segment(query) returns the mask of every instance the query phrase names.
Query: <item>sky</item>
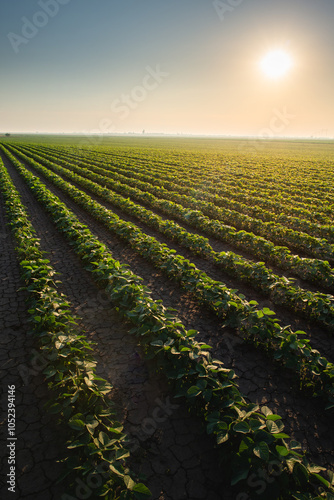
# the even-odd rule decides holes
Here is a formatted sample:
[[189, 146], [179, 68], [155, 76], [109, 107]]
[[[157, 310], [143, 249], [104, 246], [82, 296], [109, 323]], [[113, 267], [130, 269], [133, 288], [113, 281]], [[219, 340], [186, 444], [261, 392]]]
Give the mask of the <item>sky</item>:
[[[334, 137], [334, 0], [328, 0], [16, 0], [0, 0], [0, 133], [76, 133], [80, 134], [145, 133], [278, 137]], [[274, 50], [282, 50], [291, 57], [293, 67], [281, 78], [271, 78], [262, 71], [260, 64], [267, 53]]]

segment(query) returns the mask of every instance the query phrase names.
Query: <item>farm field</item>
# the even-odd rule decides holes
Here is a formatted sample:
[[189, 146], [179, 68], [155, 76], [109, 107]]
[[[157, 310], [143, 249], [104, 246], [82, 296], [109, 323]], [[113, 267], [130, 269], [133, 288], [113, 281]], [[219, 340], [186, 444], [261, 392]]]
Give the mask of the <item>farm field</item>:
[[[220, 500], [333, 498], [334, 324], [334, 143], [329, 141], [269, 141], [134, 137], [93, 138], [16, 136], [0, 141], [1, 261], [1, 373], [5, 386], [16, 385], [18, 487], [22, 500], [56, 498], [130, 498], [163, 500], [196, 499]], [[55, 480], [68, 469], [69, 473], [59, 485]]]

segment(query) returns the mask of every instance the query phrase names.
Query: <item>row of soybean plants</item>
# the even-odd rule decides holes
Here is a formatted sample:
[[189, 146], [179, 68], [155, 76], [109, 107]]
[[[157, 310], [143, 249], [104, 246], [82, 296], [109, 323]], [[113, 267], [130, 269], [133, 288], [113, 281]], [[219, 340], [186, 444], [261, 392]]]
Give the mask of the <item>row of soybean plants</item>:
[[[99, 476], [100, 485], [96, 493], [107, 495], [107, 498], [136, 498], [141, 499], [150, 497], [150, 491], [141, 483], [135, 483], [127, 470], [125, 459], [130, 454], [124, 445], [126, 437], [120, 424], [116, 421], [112, 404], [105, 398], [112, 388], [106, 381], [96, 375], [96, 362], [92, 355], [92, 345], [78, 329], [77, 323], [70, 310], [70, 305], [65, 296], [58, 291], [55, 282], [55, 272], [45, 254], [40, 248], [40, 243], [17, 191], [0, 158], [0, 188], [5, 203], [7, 216], [17, 244], [16, 249], [20, 265], [21, 277], [28, 295], [29, 320], [44, 357], [49, 362], [43, 373], [49, 385], [51, 398], [46, 407], [52, 414], [58, 414], [60, 425], [66, 425], [67, 446], [68, 454], [62, 461], [66, 463], [66, 469], [63, 478], [74, 472], [83, 479], [88, 475], [92, 478]], [[101, 475], [101, 464], [105, 464]]]
[[242, 492], [254, 499], [254, 492], [247, 478], [264, 470], [270, 477], [267, 491], [272, 499], [295, 498], [301, 500], [331, 498], [334, 480], [332, 472], [327, 471], [328, 480], [321, 473], [324, 469], [308, 463], [306, 456], [301, 451], [301, 445], [284, 433], [284, 426], [279, 415], [272, 414], [270, 409], [246, 402], [239, 391], [233, 370], [223, 367], [222, 363], [213, 359], [208, 352], [209, 346], [196, 342], [196, 331], [185, 329], [162, 304], [151, 299], [149, 290], [141, 284], [141, 279], [113, 258], [106, 248], [75, 216], [56, 196], [51, 193], [39, 179], [24, 168], [9, 154], [10, 158], [26, 182], [58, 228], [70, 242], [74, 250], [84, 262], [85, 266], [103, 286], [120, 313], [135, 326], [130, 332], [137, 335], [151, 357], [157, 360], [157, 365], [171, 382], [178, 396], [184, 397], [194, 410], [202, 416], [207, 426], [207, 433], [216, 435], [217, 445], [221, 451], [224, 467], [230, 473], [232, 485], [237, 485]]
[[[112, 171], [99, 167], [90, 166], [91, 170], [111, 177], [121, 181], [140, 188], [162, 198], [167, 199], [194, 209], [200, 209], [207, 216], [215, 220], [219, 220], [240, 230], [250, 231], [258, 235], [268, 239], [278, 245], [283, 245], [312, 257], [334, 261], [334, 245], [324, 238], [315, 237], [303, 232], [290, 229], [280, 223], [274, 222], [266, 222], [235, 211], [217, 205], [217, 199], [219, 203], [219, 196], [212, 195], [213, 201], [208, 201], [202, 198], [207, 196], [202, 192], [199, 196], [196, 192], [188, 194], [181, 194], [179, 185], [173, 184], [173, 191], [153, 184], [149, 181], [149, 176], [146, 181], [141, 181], [136, 179], [130, 178], [126, 175], [120, 174], [117, 168]], [[333, 237], [331, 226], [322, 226], [322, 231], [326, 233], [328, 237]]]
[[[179, 172], [174, 175], [163, 175], [153, 167], [136, 168], [130, 169], [128, 165], [119, 166], [106, 164], [102, 157], [99, 161], [95, 160], [88, 161], [84, 159], [86, 166], [108, 166], [108, 170], [112, 170], [129, 177], [151, 183], [171, 191], [176, 191], [182, 194], [190, 194], [197, 199], [211, 202], [218, 206], [227, 208], [242, 214], [246, 213], [265, 222], [275, 222], [281, 224], [297, 231], [301, 231], [317, 238], [327, 238], [330, 242], [334, 242], [334, 230], [331, 224], [333, 219], [327, 215], [319, 212], [319, 207], [309, 207], [302, 209], [291, 206], [289, 214], [284, 213], [284, 209], [281, 204], [273, 202], [268, 191], [260, 198], [249, 197], [244, 185], [241, 191], [239, 187], [234, 193], [225, 186], [217, 187], [216, 177], [211, 181], [206, 177], [200, 181], [192, 174], [191, 179], [185, 181], [184, 177]], [[67, 154], [63, 155], [56, 150], [49, 150], [49, 154], [65, 159]], [[267, 208], [262, 208], [263, 203]]]
[[[243, 231], [238, 231], [218, 221], [205, 216], [200, 210], [186, 208], [181, 204], [158, 197], [147, 191], [138, 188], [136, 182], [131, 183], [132, 185], [127, 184], [117, 179], [125, 177], [113, 173], [113, 179], [106, 175], [102, 175], [59, 158], [56, 162], [102, 185], [162, 212], [203, 232], [250, 254], [257, 258], [262, 259], [305, 280], [310, 281], [330, 291], [334, 291], [334, 272], [327, 261], [316, 259], [302, 258], [297, 255], [293, 255], [287, 247], [276, 246], [271, 242], [253, 234]], [[48, 162], [47, 158], [35, 153], [35, 157], [40, 161]], [[197, 201], [193, 199], [195, 207]]]
[[[135, 171], [131, 174], [142, 180], [147, 180], [147, 176], [154, 179], [151, 181], [170, 190], [175, 189], [175, 183], [182, 194], [187, 194], [191, 188], [193, 195], [197, 198], [211, 201], [219, 206], [223, 206], [237, 211], [241, 213], [246, 213], [265, 221], [272, 221], [279, 222], [293, 229], [305, 231], [312, 235], [326, 238], [328, 235], [332, 235], [326, 227], [319, 228], [319, 224], [309, 223], [313, 221], [320, 222], [314, 217], [318, 215], [321, 220], [322, 224], [329, 224], [332, 220], [325, 214], [319, 213], [319, 205], [316, 210], [304, 207], [305, 220], [296, 220], [296, 217], [300, 218], [301, 212], [294, 207], [290, 207], [290, 214], [284, 214], [285, 210], [280, 203], [279, 208], [279, 212], [271, 209], [275, 206], [271, 200], [270, 193], [262, 192], [262, 197], [252, 198], [250, 200], [245, 184], [243, 184], [242, 189], [238, 188], [233, 190], [227, 188], [226, 183], [220, 182], [218, 175], [214, 173], [208, 176], [208, 173], [202, 173], [197, 176], [192, 172], [187, 171], [188, 180], [185, 175], [180, 176], [180, 171], [176, 172], [173, 176], [162, 175], [153, 168], [149, 169], [141, 167], [140, 171]], [[125, 165], [120, 173], [126, 173], [129, 169], [129, 165]], [[269, 207], [261, 208], [262, 203], [269, 204]], [[201, 189], [197, 188], [201, 185]], [[234, 175], [229, 172], [229, 175]]]
[[[302, 195], [291, 197], [286, 192], [282, 198], [277, 189], [277, 182], [274, 190], [266, 191], [263, 182], [255, 189], [251, 189], [249, 184], [245, 185], [244, 181], [236, 179], [240, 173], [240, 167], [234, 170], [228, 165], [229, 176], [225, 180], [218, 168], [207, 168], [202, 162], [200, 171], [197, 171], [193, 164], [187, 166], [179, 164], [175, 168], [172, 163], [162, 167], [151, 163], [151, 155], [144, 156], [148, 153], [142, 152], [142, 157], [136, 157], [132, 160], [120, 157], [113, 150], [113, 154], [91, 153], [90, 149], [80, 149], [49, 146], [40, 145], [38, 149], [52, 154], [65, 155], [76, 161], [83, 159], [88, 162], [96, 165], [117, 166], [127, 171], [129, 175], [135, 176], [146, 172], [154, 182], [161, 180], [175, 182], [180, 186], [186, 186], [195, 189], [199, 186], [206, 186], [206, 191], [240, 201], [251, 207], [262, 207], [278, 215], [283, 213], [296, 217], [302, 217], [316, 223], [327, 224], [333, 213], [333, 207], [321, 198], [316, 205], [312, 204], [312, 199], [306, 200], [304, 190]], [[252, 177], [254, 177], [253, 164], [252, 166]], [[261, 198], [259, 192], [263, 193]], [[83, 157], [82, 152], [85, 152]]]
[[[282, 166], [280, 160], [274, 156], [264, 161], [257, 170], [257, 164], [252, 161], [251, 168], [242, 173], [242, 178], [247, 180], [254, 189], [261, 187], [261, 181], [263, 181], [262, 186], [272, 191], [279, 185], [283, 194], [294, 196], [299, 194], [305, 191], [306, 197], [320, 201], [323, 197], [331, 202], [332, 198], [328, 191], [329, 183], [333, 182], [330, 164], [326, 165], [321, 169], [322, 164], [317, 159], [307, 166], [304, 165], [304, 160], [296, 161], [292, 166], [290, 160], [285, 160], [285, 165]], [[320, 177], [315, 178], [313, 173], [315, 166], [319, 171]], [[255, 171], [255, 176], [253, 176], [253, 168]]]
[[[323, 396], [328, 402], [327, 408], [331, 408], [334, 403], [334, 365], [319, 353], [308, 345], [309, 341], [300, 337], [305, 333], [300, 331], [294, 332], [288, 327], [281, 327], [274, 316], [274, 312], [266, 308], [259, 310], [255, 301], [247, 302], [244, 297], [237, 294], [222, 283], [214, 280], [198, 269], [190, 262], [153, 238], [142, 232], [136, 225], [124, 221], [83, 192], [22, 153], [18, 152], [31, 166], [47, 178], [110, 230], [126, 241], [141, 255], [167, 274], [172, 279], [176, 281], [193, 294], [200, 302], [205, 304], [226, 323], [236, 328], [251, 342], [266, 349], [272, 357], [298, 374], [300, 379], [300, 384], [312, 388], [313, 393]], [[8, 157], [18, 169], [26, 175], [28, 174], [25, 168], [10, 152], [3, 148]]]
[[[200, 172], [193, 166], [178, 165], [176, 169], [171, 165], [160, 168], [155, 164], [150, 164], [150, 156], [146, 156], [142, 151], [143, 158], [147, 161], [130, 160], [126, 159], [118, 160], [118, 155], [92, 154], [87, 150], [85, 159], [98, 164], [115, 166], [115, 158], [117, 166], [137, 175], [145, 172], [157, 182], [161, 180], [175, 182], [179, 186], [195, 189], [199, 186], [206, 186], [209, 192], [234, 199], [252, 207], [257, 205], [277, 214], [286, 213], [286, 215], [301, 216], [314, 222], [328, 223], [328, 215], [333, 215], [333, 200], [329, 203], [325, 201], [323, 194], [319, 200], [313, 200], [318, 204], [312, 204], [312, 198], [307, 200], [305, 194], [305, 187], [303, 191], [303, 196], [294, 196], [290, 199], [290, 192], [283, 192], [284, 198], [280, 192], [282, 187], [277, 178], [277, 168], [275, 164], [275, 187], [268, 190], [264, 181], [252, 188], [251, 181], [259, 175], [262, 179], [264, 174], [263, 169], [258, 174], [254, 172], [255, 164], [251, 165], [252, 171], [251, 179], [249, 179], [244, 168], [234, 168], [226, 165], [227, 174], [220, 168], [208, 168], [202, 162]], [[78, 159], [81, 155], [75, 154], [71, 151], [52, 147], [44, 149], [50, 152], [64, 153]], [[310, 194], [314, 196], [314, 188]], [[328, 177], [328, 172], [322, 174]], [[268, 169], [267, 163], [264, 170]], [[244, 183], [247, 176], [247, 184]]]
[[[280, 185], [280, 191], [285, 196], [296, 196], [300, 198], [302, 193], [316, 200], [320, 200], [324, 197], [333, 200], [328, 190], [329, 183], [333, 182], [332, 169], [332, 163], [327, 160], [325, 151], [319, 158], [318, 154], [309, 159], [305, 160], [304, 156], [294, 159], [291, 154], [287, 155], [288, 149], [283, 157], [276, 155], [274, 149], [268, 151], [266, 155], [260, 155], [256, 158], [250, 158], [248, 154], [238, 157], [238, 162], [229, 162], [229, 170], [221, 170], [222, 180], [232, 184], [242, 186], [242, 182], [246, 182], [253, 189], [267, 189], [277, 193], [277, 185]], [[316, 169], [320, 175], [313, 175]], [[229, 175], [232, 174], [234, 178]]]
[[[206, 238], [189, 232], [171, 220], [165, 220], [153, 212], [112, 191], [106, 189], [97, 183], [73, 172], [70, 168], [64, 168], [35, 154], [29, 153], [35, 159], [42, 159], [42, 163], [55, 172], [69, 179], [105, 200], [120, 208], [126, 213], [134, 217], [195, 253], [212, 261], [230, 275], [245, 283], [250, 284], [264, 295], [269, 297], [275, 303], [287, 307], [291, 310], [332, 329], [334, 328], [334, 301], [331, 295], [313, 292], [294, 286], [287, 278], [276, 275], [262, 263], [255, 263], [231, 252], [215, 252], [209, 244]], [[188, 213], [184, 209], [185, 213], [183, 221], [187, 222]], [[101, 177], [96, 174], [92, 174], [90, 178]], [[174, 209], [169, 213], [173, 215]], [[75, 171], [81, 171], [79, 167]], [[157, 203], [156, 208], [160, 208]]]
[[[112, 156], [100, 153], [93, 155], [86, 149], [86, 160], [103, 162], [105, 164], [111, 163], [115, 166], [115, 157], [117, 166], [135, 173], [141, 173], [147, 171], [154, 178], [176, 181], [178, 185], [190, 184], [195, 183], [192, 188], [205, 185], [208, 191], [231, 198], [235, 198], [242, 202], [252, 206], [260, 205], [272, 212], [279, 214], [283, 212], [289, 215], [303, 217], [317, 223], [327, 223], [328, 214], [333, 216], [333, 207], [327, 203], [322, 195], [320, 200], [314, 200], [318, 205], [312, 205], [312, 199], [305, 199], [305, 188], [302, 195], [290, 197], [290, 193], [285, 192], [283, 197], [277, 189], [278, 183], [276, 179], [275, 190], [265, 191], [265, 184], [261, 181], [260, 185], [254, 189], [249, 188], [249, 179], [245, 185], [245, 179], [241, 176], [246, 170], [239, 165], [232, 167], [230, 162], [224, 166], [224, 170], [219, 167], [220, 159], [216, 160], [218, 165], [213, 168], [207, 167], [211, 156], [207, 155], [202, 161], [199, 169], [193, 164], [177, 164], [177, 169], [171, 163], [163, 168], [150, 161], [152, 154], [148, 154], [144, 151], [140, 152], [144, 161], [140, 161], [141, 156], [137, 155], [133, 161], [126, 159], [119, 160], [112, 148]], [[254, 161], [251, 166], [252, 176], [255, 176], [254, 169]], [[191, 159], [196, 159], [196, 155], [192, 154]], [[265, 170], [269, 167], [266, 161]], [[67, 155], [73, 152], [67, 150]], [[275, 164], [275, 171], [277, 174], [277, 168]], [[261, 173], [263, 177], [263, 168]]]
[[[236, 150], [215, 155], [211, 152], [200, 154], [196, 151], [183, 154], [179, 152], [177, 156], [173, 152], [169, 154], [163, 149], [164, 162], [155, 161], [153, 152], [140, 151], [135, 155], [126, 149], [124, 164], [128, 163], [126, 158], [130, 158], [136, 163], [142, 163], [141, 158], [145, 156], [145, 162], [154, 163], [155, 166], [167, 164], [171, 165], [171, 171], [173, 166], [177, 166], [175, 173], [181, 169], [186, 177], [189, 172], [198, 176], [198, 180], [205, 179], [208, 174], [219, 173], [218, 185], [222, 187], [226, 184], [233, 186], [245, 187], [245, 181], [254, 189], [258, 191], [267, 188], [277, 195], [277, 185], [279, 184], [285, 197], [295, 193], [300, 198], [301, 191], [312, 198], [316, 195], [320, 204], [325, 195], [331, 195], [328, 191], [328, 183], [332, 182], [331, 175], [331, 163], [327, 162], [325, 156], [321, 157], [317, 156], [313, 161], [301, 159], [295, 160], [290, 156], [283, 158], [278, 157], [273, 150], [264, 156], [258, 157], [254, 162], [254, 157], [244, 156], [240, 157]], [[320, 173], [316, 180], [313, 173], [316, 168]], [[323, 185], [317, 193], [318, 178]], [[100, 147], [99, 152], [104, 149]]]
[[[284, 215], [276, 216], [263, 209], [254, 208], [254, 216], [260, 216], [259, 220], [243, 213], [251, 213], [253, 209], [248, 205], [222, 197], [221, 193], [212, 194], [202, 189], [197, 189], [198, 184], [196, 182], [191, 190], [188, 186], [181, 186], [177, 179], [173, 182], [167, 182], [163, 180], [152, 180], [152, 176], [148, 173], [131, 175], [128, 170], [116, 167], [108, 168], [108, 172], [124, 176], [123, 181], [127, 183], [126, 178], [137, 179], [142, 182], [141, 187], [146, 190], [153, 184], [156, 190], [152, 193], [189, 206], [190, 201], [193, 208], [201, 209], [205, 214], [241, 229], [252, 231], [277, 243], [289, 245], [297, 250], [327, 258], [332, 257], [333, 248], [324, 241], [319, 241], [319, 238], [326, 238], [333, 242], [333, 229], [329, 225], [330, 220], [326, 219], [327, 225], [316, 224], [306, 220]], [[94, 170], [94, 164], [88, 167]], [[192, 201], [196, 199], [196, 208]], [[290, 231], [285, 226], [293, 228]], [[307, 234], [300, 232], [304, 230]]]

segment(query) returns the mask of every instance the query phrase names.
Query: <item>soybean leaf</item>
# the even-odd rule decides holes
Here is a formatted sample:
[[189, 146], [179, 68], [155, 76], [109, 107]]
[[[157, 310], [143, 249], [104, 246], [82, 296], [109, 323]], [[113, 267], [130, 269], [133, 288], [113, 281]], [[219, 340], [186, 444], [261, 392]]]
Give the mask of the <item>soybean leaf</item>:
[[269, 448], [266, 442], [262, 441], [259, 444], [254, 447], [253, 451], [256, 457], [260, 458], [265, 461], [268, 461], [269, 459]]
[[81, 430], [85, 427], [85, 423], [82, 420], [78, 419], [74, 419], [69, 421], [69, 425], [72, 429], [77, 430]]
[[233, 430], [236, 432], [242, 433], [244, 434], [248, 433], [250, 429], [248, 424], [245, 422], [239, 422], [233, 426]]
[[276, 452], [277, 451], [279, 455], [283, 456], [287, 456], [289, 453], [289, 449], [285, 446], [278, 446], [277, 444], [276, 448]]
[[142, 500], [153, 497], [149, 489], [142, 483], [138, 483], [133, 486], [132, 490], [134, 493], [135, 498], [139, 500]]
[[135, 486], [135, 483], [129, 475], [125, 475], [123, 479], [126, 486], [128, 490], [132, 491], [134, 486]]
[[202, 391], [199, 387], [195, 386], [193, 386], [188, 389], [187, 394], [190, 397], [195, 397], [199, 395]]

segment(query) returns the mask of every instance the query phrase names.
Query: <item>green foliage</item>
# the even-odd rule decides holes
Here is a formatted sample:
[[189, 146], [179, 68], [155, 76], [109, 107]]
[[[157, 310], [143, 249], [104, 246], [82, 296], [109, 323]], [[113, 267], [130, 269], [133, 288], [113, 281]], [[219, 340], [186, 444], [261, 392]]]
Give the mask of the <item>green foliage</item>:
[[[255, 263], [231, 252], [214, 252], [207, 239], [187, 231], [171, 220], [164, 220], [153, 212], [142, 207], [122, 195], [127, 195], [146, 203], [148, 195], [150, 206], [161, 210], [169, 216], [176, 216], [187, 224], [200, 213], [183, 207], [174, 203], [159, 199], [152, 195], [139, 189], [117, 181], [110, 181], [109, 177], [95, 173], [96, 168], [91, 165], [88, 169], [58, 158], [56, 163], [49, 161], [44, 155], [33, 153], [27, 148], [30, 155], [39, 160], [51, 170], [68, 178], [104, 200], [122, 209], [122, 211], [138, 219], [193, 252], [213, 261], [226, 272], [241, 281], [250, 284], [264, 295], [269, 297], [275, 304], [282, 305], [325, 326], [329, 329], [334, 330], [334, 301], [332, 296], [320, 293], [310, 292], [294, 286], [292, 280], [276, 275], [261, 262]], [[201, 216], [197, 227], [205, 231], [205, 225]], [[123, 194], [117, 194], [109, 189], [104, 188], [107, 184]], [[58, 163], [63, 164], [66, 168], [61, 167]], [[98, 171], [104, 170], [97, 167]], [[105, 169], [103, 173], [109, 173]]]
[[[186, 398], [189, 405], [202, 415], [207, 424], [207, 432], [215, 436], [226, 468], [231, 473], [231, 482], [252, 495], [248, 480], [249, 476], [260, 470], [275, 478], [271, 491], [271, 498], [318, 498], [317, 488], [320, 484], [329, 495], [333, 490], [329, 482], [318, 472], [322, 470], [309, 464], [299, 445], [283, 432], [284, 427], [279, 416], [272, 414], [268, 408], [262, 408], [246, 402], [239, 391], [233, 370], [225, 368], [222, 363], [212, 358], [207, 345], [197, 342], [195, 332], [186, 330], [161, 303], [151, 299], [149, 291], [129, 269], [113, 259], [106, 249], [74, 215], [10, 154], [6, 153], [50, 215], [59, 229], [70, 241], [74, 249], [105, 289], [122, 315], [133, 324], [132, 334], [136, 334], [146, 349], [148, 355], [156, 360], [157, 365], [173, 384], [178, 396]], [[199, 286], [204, 298], [216, 309], [255, 338], [258, 343], [264, 342], [277, 352], [288, 346], [289, 356], [302, 363], [304, 358], [301, 349], [307, 349], [298, 338], [299, 332], [294, 333], [280, 327], [269, 309], [264, 309], [260, 315], [254, 304], [247, 303], [221, 284], [206, 280], [206, 276], [189, 263], [162, 246], [157, 246], [153, 239], [146, 239], [137, 231], [136, 245], [143, 239], [147, 247], [146, 251], [165, 259], [165, 266], [180, 279], [184, 277], [191, 286]], [[83, 410], [70, 414], [70, 425], [80, 436], [72, 444], [76, 450], [88, 446], [90, 456], [99, 455], [114, 446], [113, 439], [97, 425], [103, 417], [99, 414], [84, 415]], [[120, 472], [115, 462], [110, 469], [115, 475], [115, 481], [121, 476], [127, 489], [139, 495], [148, 493], [142, 485], [135, 486], [127, 474]], [[319, 356], [317, 369], [327, 384], [327, 369], [330, 364]], [[91, 366], [85, 366], [84, 390], [93, 392], [92, 399], [95, 395], [91, 388]], [[133, 235], [134, 228], [130, 225], [123, 227], [123, 231]], [[58, 349], [66, 346], [65, 338], [59, 338]], [[123, 451], [117, 451], [113, 456], [116, 460], [123, 457]], [[103, 210], [91, 201], [92, 212]], [[273, 469], [272, 462], [279, 465], [279, 473]], [[80, 363], [76, 365], [81, 375], [84, 369]], [[75, 398], [78, 393], [72, 391], [71, 398]]]
[[[134, 224], [125, 221], [68, 182], [19, 151], [19, 155], [66, 193], [109, 229], [128, 242], [134, 249], [190, 292], [201, 302], [205, 304], [224, 320], [225, 324], [238, 328], [245, 338], [257, 345], [262, 347], [272, 354], [273, 358], [299, 374], [301, 386], [313, 387], [315, 393], [327, 397], [330, 407], [333, 403], [334, 381], [334, 366], [330, 363], [322, 364], [318, 353], [311, 348], [305, 339], [296, 339], [292, 330], [281, 327], [273, 312], [266, 308], [262, 311], [257, 309], [255, 304], [246, 300], [220, 282], [213, 280], [194, 266], [191, 262], [143, 232]], [[57, 224], [67, 236], [80, 242], [83, 237], [87, 241], [89, 232], [79, 224], [77, 218], [58, 202], [56, 197], [50, 198], [43, 184], [26, 171], [6, 149], [5, 152], [28, 181], [36, 195], [46, 204], [46, 208], [55, 218]], [[94, 254], [94, 261], [105, 254], [105, 247], [91, 237], [84, 249], [90, 248], [90, 255]], [[106, 257], [97, 266], [88, 268], [97, 274], [107, 268], [110, 258]], [[131, 294], [125, 295], [121, 288], [123, 306], [131, 300]], [[60, 171], [64, 171], [63, 167], [56, 167]], [[97, 193], [102, 188], [97, 185]], [[49, 208], [46, 203], [52, 200]], [[90, 181], [88, 185], [96, 185]], [[74, 174], [75, 179], [80, 177]]]
[[[108, 165], [109, 157], [101, 164], [103, 168], [96, 166], [98, 160], [88, 161], [86, 156], [79, 161], [75, 160], [68, 162], [68, 153], [63, 158], [58, 149], [55, 157], [57, 165], [40, 156], [41, 152], [39, 147], [36, 157], [51, 169], [56, 168], [61, 164], [77, 173], [113, 190], [176, 218], [206, 233], [253, 254], [257, 257], [270, 262], [279, 267], [293, 272], [301, 278], [318, 283], [330, 290], [334, 290], [334, 274], [328, 262], [319, 259], [301, 258], [297, 255], [293, 255], [286, 246], [287, 242], [283, 240], [283, 246], [275, 246], [273, 242], [251, 232], [234, 229], [234, 218], [231, 226], [221, 222], [219, 215], [210, 212], [206, 215], [199, 208], [199, 202], [204, 195], [202, 190], [200, 195], [197, 190], [192, 190], [194, 197], [189, 196], [189, 188], [183, 187], [184, 183], [179, 175], [173, 177], [173, 183], [151, 179], [160, 175], [155, 172], [151, 172], [149, 180], [137, 169], [133, 175], [133, 167], [128, 165], [125, 169]], [[247, 215], [252, 207], [250, 200], [245, 208]], [[306, 253], [309, 246], [309, 241], [303, 246]], [[271, 231], [276, 234], [276, 226], [271, 225]], [[215, 203], [219, 201], [221, 197], [215, 194]], [[238, 189], [238, 194], [246, 188], [242, 184], [242, 190]], [[313, 212], [309, 215], [312, 217], [319, 212]], [[315, 247], [319, 245], [319, 241], [314, 241]], [[48, 151], [47, 156], [53, 158], [52, 154]], [[211, 211], [214, 207], [214, 203], [210, 203]], [[105, 193], [110, 194], [108, 189], [104, 189]], [[148, 182], [141, 182], [144, 177]], [[196, 180], [192, 186], [197, 187]], [[184, 193], [181, 197], [177, 192]], [[331, 224], [331, 219], [325, 219]], [[27, 149], [31, 155], [31, 148]], [[266, 196], [263, 200], [267, 203]], [[89, 181], [85, 187], [89, 187]]]
[[20, 260], [21, 278], [25, 284], [24, 288], [28, 293], [29, 320], [32, 332], [37, 336], [43, 358], [49, 362], [42, 372], [48, 381], [51, 398], [46, 406], [51, 413], [58, 415], [61, 424], [67, 423], [68, 429], [66, 433], [69, 453], [63, 460], [69, 469], [62, 476], [67, 477], [75, 468], [76, 474], [98, 474], [98, 465], [105, 462], [110, 465], [108, 474], [104, 474], [101, 488], [96, 494], [103, 493], [109, 497], [132, 491], [131, 498], [147, 498], [151, 496], [147, 488], [140, 483], [136, 484], [131, 478], [131, 489], [124, 480], [126, 476], [125, 459], [130, 454], [124, 446], [125, 436], [122, 432], [122, 428], [115, 419], [112, 405], [105, 397], [112, 388], [107, 382], [96, 375], [95, 370], [96, 363], [91, 354], [92, 346], [78, 330], [76, 320], [71, 314], [70, 305], [63, 294], [57, 291], [54, 279], [55, 272], [39, 247], [40, 243], [8, 174], [0, 161], [0, 186], [4, 199], [10, 224], [17, 242], [17, 252]]

